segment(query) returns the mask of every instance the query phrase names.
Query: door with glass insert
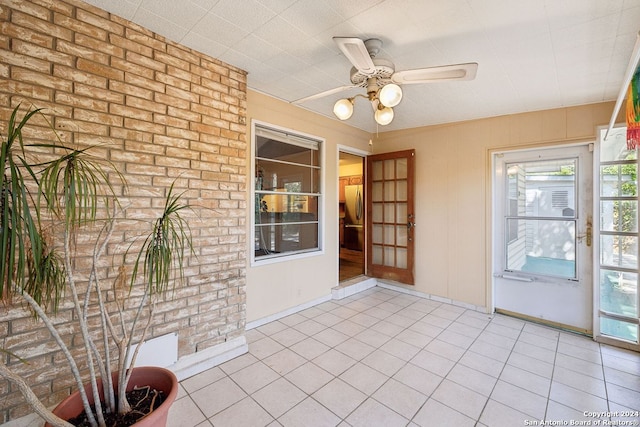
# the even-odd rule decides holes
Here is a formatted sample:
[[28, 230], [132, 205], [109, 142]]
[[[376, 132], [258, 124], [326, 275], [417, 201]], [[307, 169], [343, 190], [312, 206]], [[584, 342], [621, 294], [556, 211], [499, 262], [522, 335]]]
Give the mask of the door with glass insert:
[[376, 155], [367, 157], [367, 184], [366, 188], [367, 220], [367, 272], [369, 276], [396, 281], [406, 284], [414, 285], [414, 231], [415, 223], [413, 203], [414, 179], [414, 150], [403, 151]]
[[597, 340], [639, 349], [638, 276], [638, 160], [637, 150], [628, 150], [626, 146], [626, 128], [615, 128], [604, 140], [605, 130], [601, 129], [598, 151], [598, 167], [599, 181], [597, 190], [599, 215], [597, 246], [599, 255], [597, 264], [598, 270], [596, 277], [597, 304], [596, 317], [596, 336]]
[[592, 264], [592, 156], [588, 146], [584, 146], [501, 153], [494, 156], [494, 302], [496, 310], [591, 334], [593, 321]]

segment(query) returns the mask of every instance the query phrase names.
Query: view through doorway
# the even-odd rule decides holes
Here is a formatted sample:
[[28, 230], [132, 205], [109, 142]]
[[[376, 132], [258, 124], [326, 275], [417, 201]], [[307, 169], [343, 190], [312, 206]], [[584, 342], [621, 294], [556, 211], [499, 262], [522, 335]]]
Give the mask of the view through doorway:
[[364, 157], [340, 151], [339, 156], [339, 276], [340, 282], [365, 274], [365, 215], [364, 192]]

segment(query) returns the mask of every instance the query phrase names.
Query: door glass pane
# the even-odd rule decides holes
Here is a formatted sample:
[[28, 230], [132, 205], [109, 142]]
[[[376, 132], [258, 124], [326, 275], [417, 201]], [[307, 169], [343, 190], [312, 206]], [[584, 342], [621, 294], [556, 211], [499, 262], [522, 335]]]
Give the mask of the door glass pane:
[[397, 248], [396, 251], [396, 266], [399, 268], [407, 268], [407, 250], [404, 248]]
[[396, 206], [396, 214], [397, 222], [405, 222], [408, 220], [407, 205], [406, 203], [397, 203]]
[[391, 159], [392, 160], [384, 160], [384, 179], [389, 180], [394, 179], [395, 177], [395, 160]]
[[383, 221], [383, 205], [379, 203], [376, 203], [372, 205], [372, 221], [376, 223], [379, 223]]
[[381, 246], [375, 246], [375, 244], [372, 248], [372, 262], [375, 264], [381, 265], [383, 261], [383, 247]]
[[383, 163], [379, 161], [375, 162], [373, 162], [372, 172], [372, 176], [374, 181], [381, 181], [383, 178]]
[[391, 203], [385, 203], [384, 206], [384, 221], [387, 222], [395, 222], [395, 205]]
[[396, 200], [399, 201], [406, 201], [407, 199], [407, 181], [405, 180], [401, 180], [396, 182]]
[[391, 182], [385, 182], [384, 185], [384, 196], [383, 196], [385, 201], [394, 201], [395, 199], [395, 184], [392, 180]]
[[408, 238], [408, 236], [407, 227], [402, 226], [398, 226], [397, 228], [396, 226], [396, 244], [399, 246], [407, 246]]
[[408, 163], [406, 158], [396, 159], [396, 178], [399, 179], [406, 179], [408, 176]]
[[383, 201], [383, 183], [381, 182], [374, 182], [372, 185], [372, 201], [374, 202], [378, 202]]
[[385, 227], [384, 225], [384, 244], [393, 245], [395, 244], [395, 226], [390, 225], [386, 225]]
[[518, 237], [507, 244], [506, 253], [506, 260], [507, 270], [570, 278], [576, 278], [575, 251], [575, 221], [540, 220], [534, 219], [507, 219], [507, 229], [513, 229], [522, 230]]
[[394, 267], [395, 265], [395, 252], [394, 247], [384, 247], [384, 264], [385, 266]]
[[377, 225], [373, 225], [373, 229], [372, 236], [373, 242], [371, 243], [378, 244], [382, 244], [383, 242], [383, 226], [381, 225], [375, 224]]

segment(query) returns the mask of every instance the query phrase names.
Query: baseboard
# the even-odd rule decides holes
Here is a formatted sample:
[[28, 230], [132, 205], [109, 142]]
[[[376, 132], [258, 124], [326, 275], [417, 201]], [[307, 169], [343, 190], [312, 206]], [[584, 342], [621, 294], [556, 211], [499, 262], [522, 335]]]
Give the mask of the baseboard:
[[377, 285], [377, 279], [364, 276], [343, 282], [336, 287], [332, 288], [332, 299], [339, 300], [350, 296], [374, 287]]
[[377, 286], [388, 289], [414, 296], [452, 305], [486, 314], [489, 312], [486, 307], [471, 304], [447, 298], [421, 292], [402, 286], [378, 280], [377, 282]]
[[248, 322], [245, 328], [247, 330], [253, 329], [273, 321], [286, 317], [290, 315], [330, 300], [332, 299], [332, 295], [327, 295], [299, 305], [298, 305], [286, 310], [267, 316], [263, 318]]
[[225, 342], [198, 352], [182, 357], [175, 363], [168, 367], [177, 377], [179, 381], [183, 380], [241, 355], [248, 352], [248, 346], [244, 335]]

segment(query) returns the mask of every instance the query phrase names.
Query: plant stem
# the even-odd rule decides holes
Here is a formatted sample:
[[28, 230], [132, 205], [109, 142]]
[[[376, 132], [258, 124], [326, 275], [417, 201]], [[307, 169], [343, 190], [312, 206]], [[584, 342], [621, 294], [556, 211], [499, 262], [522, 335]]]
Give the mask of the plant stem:
[[34, 410], [41, 417], [48, 423], [55, 427], [73, 427], [73, 425], [55, 415], [40, 402], [38, 398], [25, 381], [18, 375], [13, 372], [3, 364], [0, 364], [0, 375], [17, 385], [27, 402]]

